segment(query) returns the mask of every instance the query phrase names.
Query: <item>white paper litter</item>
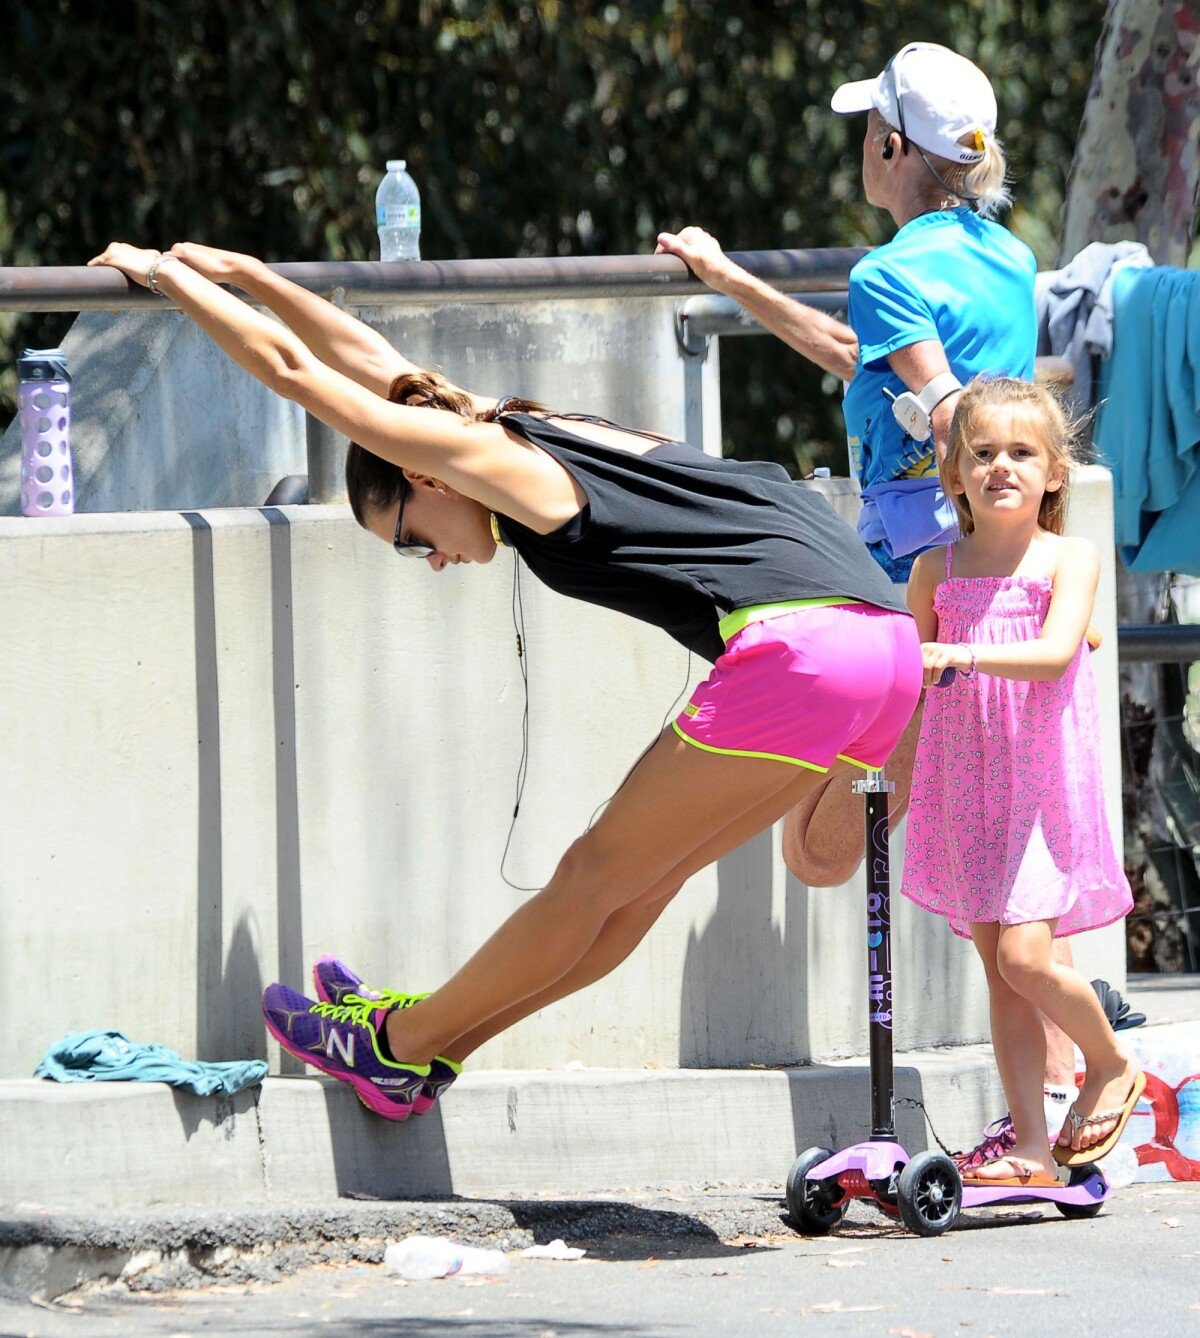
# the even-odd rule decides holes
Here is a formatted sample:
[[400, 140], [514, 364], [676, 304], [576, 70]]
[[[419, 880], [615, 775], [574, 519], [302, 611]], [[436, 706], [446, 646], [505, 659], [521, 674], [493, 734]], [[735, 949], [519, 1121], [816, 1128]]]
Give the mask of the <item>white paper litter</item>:
[[547, 1244], [530, 1246], [520, 1251], [519, 1256], [523, 1258], [535, 1258], [559, 1260], [578, 1260], [586, 1254], [586, 1250], [578, 1247], [568, 1247], [562, 1239], [556, 1239]]

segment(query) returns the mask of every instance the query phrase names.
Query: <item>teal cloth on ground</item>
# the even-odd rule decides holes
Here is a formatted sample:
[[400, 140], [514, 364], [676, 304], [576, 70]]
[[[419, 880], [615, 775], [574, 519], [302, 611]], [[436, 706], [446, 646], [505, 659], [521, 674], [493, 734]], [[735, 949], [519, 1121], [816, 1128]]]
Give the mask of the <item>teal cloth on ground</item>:
[[1101, 396], [1093, 438], [1098, 460], [1113, 470], [1115, 539], [1128, 569], [1140, 572], [1172, 571], [1200, 575], [1200, 419], [1200, 272], [1167, 267], [1123, 270], [1113, 278], [1114, 334], [1112, 356], [1101, 368]]
[[159, 1044], [143, 1044], [132, 1041], [119, 1030], [94, 1030], [68, 1034], [51, 1046], [36, 1067], [34, 1076], [60, 1082], [111, 1081], [161, 1082], [187, 1088], [199, 1095], [230, 1094], [261, 1082], [267, 1073], [267, 1063], [259, 1060], [223, 1062], [219, 1063], [186, 1061], [177, 1053]]

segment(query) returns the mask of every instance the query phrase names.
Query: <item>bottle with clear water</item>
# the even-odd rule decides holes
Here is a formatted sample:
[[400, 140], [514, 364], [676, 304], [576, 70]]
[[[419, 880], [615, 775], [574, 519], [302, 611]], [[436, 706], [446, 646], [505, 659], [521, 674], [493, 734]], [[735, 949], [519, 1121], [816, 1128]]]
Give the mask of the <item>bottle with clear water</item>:
[[18, 411], [21, 441], [20, 500], [24, 516], [53, 517], [74, 514], [73, 464], [69, 441], [71, 380], [67, 370], [67, 354], [60, 348], [37, 350], [23, 349], [18, 361]]
[[411, 176], [407, 173], [405, 160], [387, 160], [386, 174], [378, 186], [376, 194], [376, 222], [380, 245], [380, 259], [385, 261], [420, 260], [419, 241], [421, 221], [421, 209], [419, 192]]
[[420, 1280], [470, 1274], [476, 1275], [501, 1276], [508, 1273], [508, 1258], [499, 1250], [467, 1246], [446, 1238], [413, 1235], [400, 1242], [389, 1244], [385, 1250], [384, 1261], [387, 1268], [410, 1280]]

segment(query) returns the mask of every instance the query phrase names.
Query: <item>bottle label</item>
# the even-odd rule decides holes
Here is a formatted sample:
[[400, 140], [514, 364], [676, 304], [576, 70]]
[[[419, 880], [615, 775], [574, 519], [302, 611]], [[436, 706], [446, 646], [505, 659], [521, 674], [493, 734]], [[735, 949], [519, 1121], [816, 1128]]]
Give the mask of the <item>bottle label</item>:
[[376, 215], [377, 227], [406, 228], [419, 228], [421, 223], [421, 211], [419, 202], [396, 205], [381, 205], [377, 207]]

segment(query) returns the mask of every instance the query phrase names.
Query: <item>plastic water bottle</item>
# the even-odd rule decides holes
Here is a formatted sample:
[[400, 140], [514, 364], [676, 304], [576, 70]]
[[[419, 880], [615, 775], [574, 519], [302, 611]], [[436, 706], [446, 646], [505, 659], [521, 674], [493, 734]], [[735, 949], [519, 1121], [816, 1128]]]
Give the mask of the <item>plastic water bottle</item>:
[[64, 516], [74, 513], [73, 465], [69, 443], [70, 383], [65, 352], [60, 348], [40, 350], [25, 349], [18, 360], [18, 410], [22, 448], [21, 453], [20, 495], [22, 513], [27, 516]]
[[385, 261], [420, 260], [419, 241], [421, 221], [420, 195], [412, 177], [407, 173], [405, 160], [387, 160], [386, 174], [379, 184], [376, 194], [376, 222], [380, 245], [380, 259]]
[[410, 1280], [421, 1280], [468, 1274], [498, 1276], [508, 1274], [508, 1258], [499, 1250], [467, 1246], [446, 1238], [413, 1235], [400, 1242], [387, 1245], [383, 1261], [389, 1269]]

